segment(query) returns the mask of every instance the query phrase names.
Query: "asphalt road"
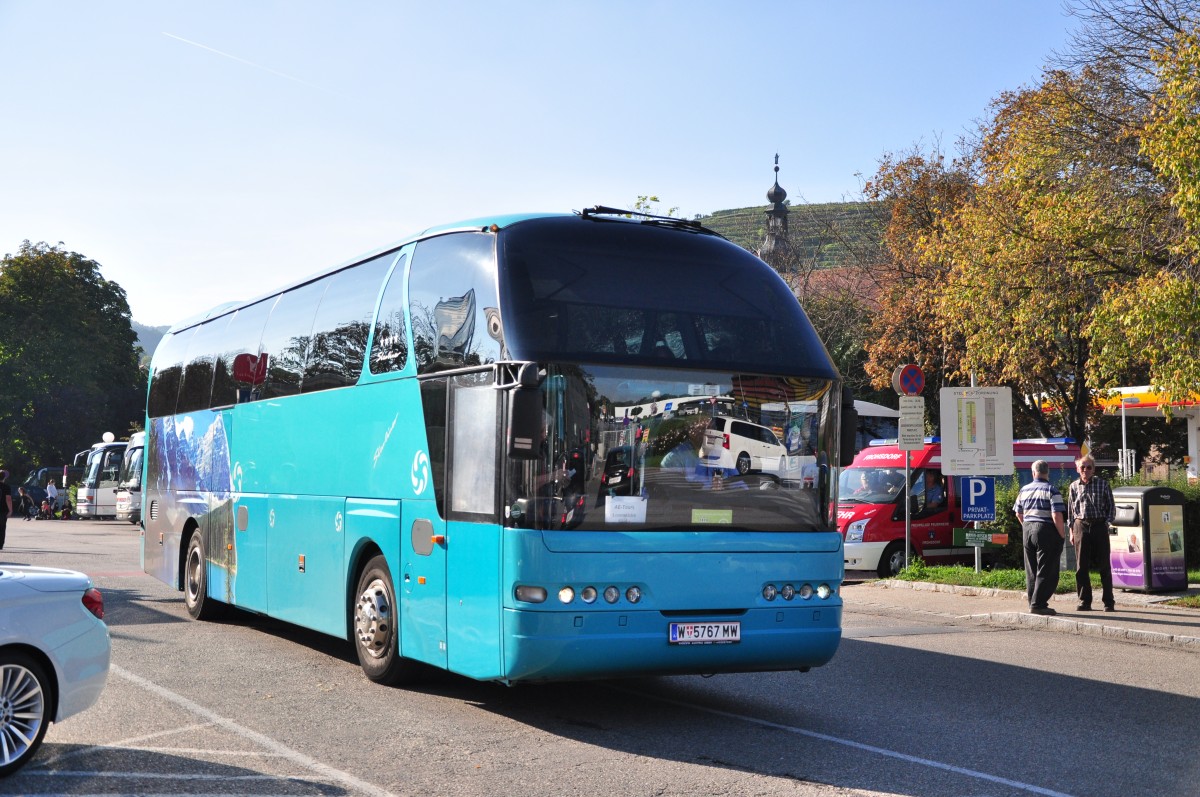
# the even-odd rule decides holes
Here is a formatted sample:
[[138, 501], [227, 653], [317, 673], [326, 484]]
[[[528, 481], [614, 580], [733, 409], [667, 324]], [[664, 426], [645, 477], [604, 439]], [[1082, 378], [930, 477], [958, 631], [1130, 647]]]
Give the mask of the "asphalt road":
[[832, 665], [809, 672], [645, 679], [508, 688], [434, 672], [416, 688], [396, 689], [373, 685], [362, 676], [349, 644], [241, 612], [214, 624], [190, 621], [178, 593], [140, 572], [138, 529], [127, 524], [90, 521], [12, 522], [0, 563], [70, 567], [89, 573], [103, 592], [115, 651], [108, 685], [97, 706], [50, 729], [41, 752], [24, 770], [0, 783], [4, 794], [187, 795], [879, 795], [1002, 797], [1006, 795], [1169, 796], [1200, 794], [1200, 761], [1194, 738], [1200, 723], [1200, 658], [1193, 653], [1105, 639], [973, 625], [942, 616], [848, 607], [844, 642]]

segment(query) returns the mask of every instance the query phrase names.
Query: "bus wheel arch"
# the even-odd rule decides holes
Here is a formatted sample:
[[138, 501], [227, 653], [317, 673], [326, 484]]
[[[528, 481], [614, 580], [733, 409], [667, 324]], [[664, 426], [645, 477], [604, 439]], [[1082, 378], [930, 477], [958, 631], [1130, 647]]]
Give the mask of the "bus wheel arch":
[[351, 609], [351, 633], [357, 657], [365, 675], [372, 681], [387, 685], [394, 685], [412, 680], [415, 674], [416, 663], [402, 656], [400, 650], [400, 608], [394, 580], [385, 558], [382, 554], [375, 554], [359, 569]]

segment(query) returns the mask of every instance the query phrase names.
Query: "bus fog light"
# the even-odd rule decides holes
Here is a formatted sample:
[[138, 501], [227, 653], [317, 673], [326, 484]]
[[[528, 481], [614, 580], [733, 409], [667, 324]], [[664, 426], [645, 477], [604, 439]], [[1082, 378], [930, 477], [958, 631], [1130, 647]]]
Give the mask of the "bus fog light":
[[827, 599], [832, 595], [832, 591], [828, 584], [821, 583], [817, 588], [818, 597], [822, 599]]
[[626, 591], [626, 597], [629, 602], [635, 604], [639, 602], [641, 598], [641, 591], [639, 587], [635, 586], [630, 586]]
[[781, 594], [784, 599], [790, 601], [794, 599], [796, 592], [794, 586], [790, 584], [785, 584], [781, 590]]
[[560, 589], [558, 593], [558, 597], [561, 603], [566, 604], [570, 603], [574, 599], [575, 593], [573, 587], [567, 586]]
[[598, 596], [596, 588], [588, 586], [581, 591], [580, 596], [583, 601], [588, 604], [594, 603]]
[[547, 597], [547, 590], [539, 586], [528, 586], [522, 585], [516, 587], [515, 596], [518, 601], [533, 603], [543, 603]]
[[611, 604], [616, 603], [620, 596], [619, 590], [614, 586], [609, 586], [604, 591], [604, 599]]
[[768, 584], [763, 588], [762, 595], [768, 601], [772, 601], [775, 599], [777, 592], [776, 587], [772, 584]]
[[800, 597], [805, 600], [811, 599], [814, 591], [812, 585], [807, 583], [802, 585], [800, 589]]

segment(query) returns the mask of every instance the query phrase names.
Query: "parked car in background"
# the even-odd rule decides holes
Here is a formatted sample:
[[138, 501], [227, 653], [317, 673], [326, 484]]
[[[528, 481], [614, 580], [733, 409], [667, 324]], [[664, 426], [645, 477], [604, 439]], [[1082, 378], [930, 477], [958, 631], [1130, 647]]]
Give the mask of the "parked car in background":
[[103, 620], [103, 598], [86, 574], [68, 570], [0, 565], [0, 778], [21, 768], [39, 749], [50, 722], [59, 722], [95, 704], [106, 682], [110, 664], [111, 644], [108, 630]]

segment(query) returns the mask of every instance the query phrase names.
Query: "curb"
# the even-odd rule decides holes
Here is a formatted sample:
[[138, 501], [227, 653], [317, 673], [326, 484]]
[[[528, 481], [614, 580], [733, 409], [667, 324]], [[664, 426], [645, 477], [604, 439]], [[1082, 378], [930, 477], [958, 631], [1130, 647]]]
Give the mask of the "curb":
[[[979, 614], [958, 615], [962, 619], [993, 626], [1010, 627], [1039, 627], [1054, 631], [1086, 636], [1093, 636], [1136, 643], [1165, 646], [1200, 653], [1200, 637], [1131, 629], [1126, 627], [1085, 621], [1059, 616], [1036, 615], [1021, 611], [1003, 611]], [[1018, 600], [1024, 603], [1026, 593], [1020, 591], [926, 582], [912, 582], [889, 579], [873, 582], [871, 586], [886, 589], [900, 589]], [[1131, 603], [1148, 607], [1180, 596], [1175, 594], [1163, 597], [1148, 594]], [[1076, 600], [1073, 594], [1055, 595], [1052, 600]], [[1185, 594], [1195, 594], [1197, 590], [1189, 589]]]

